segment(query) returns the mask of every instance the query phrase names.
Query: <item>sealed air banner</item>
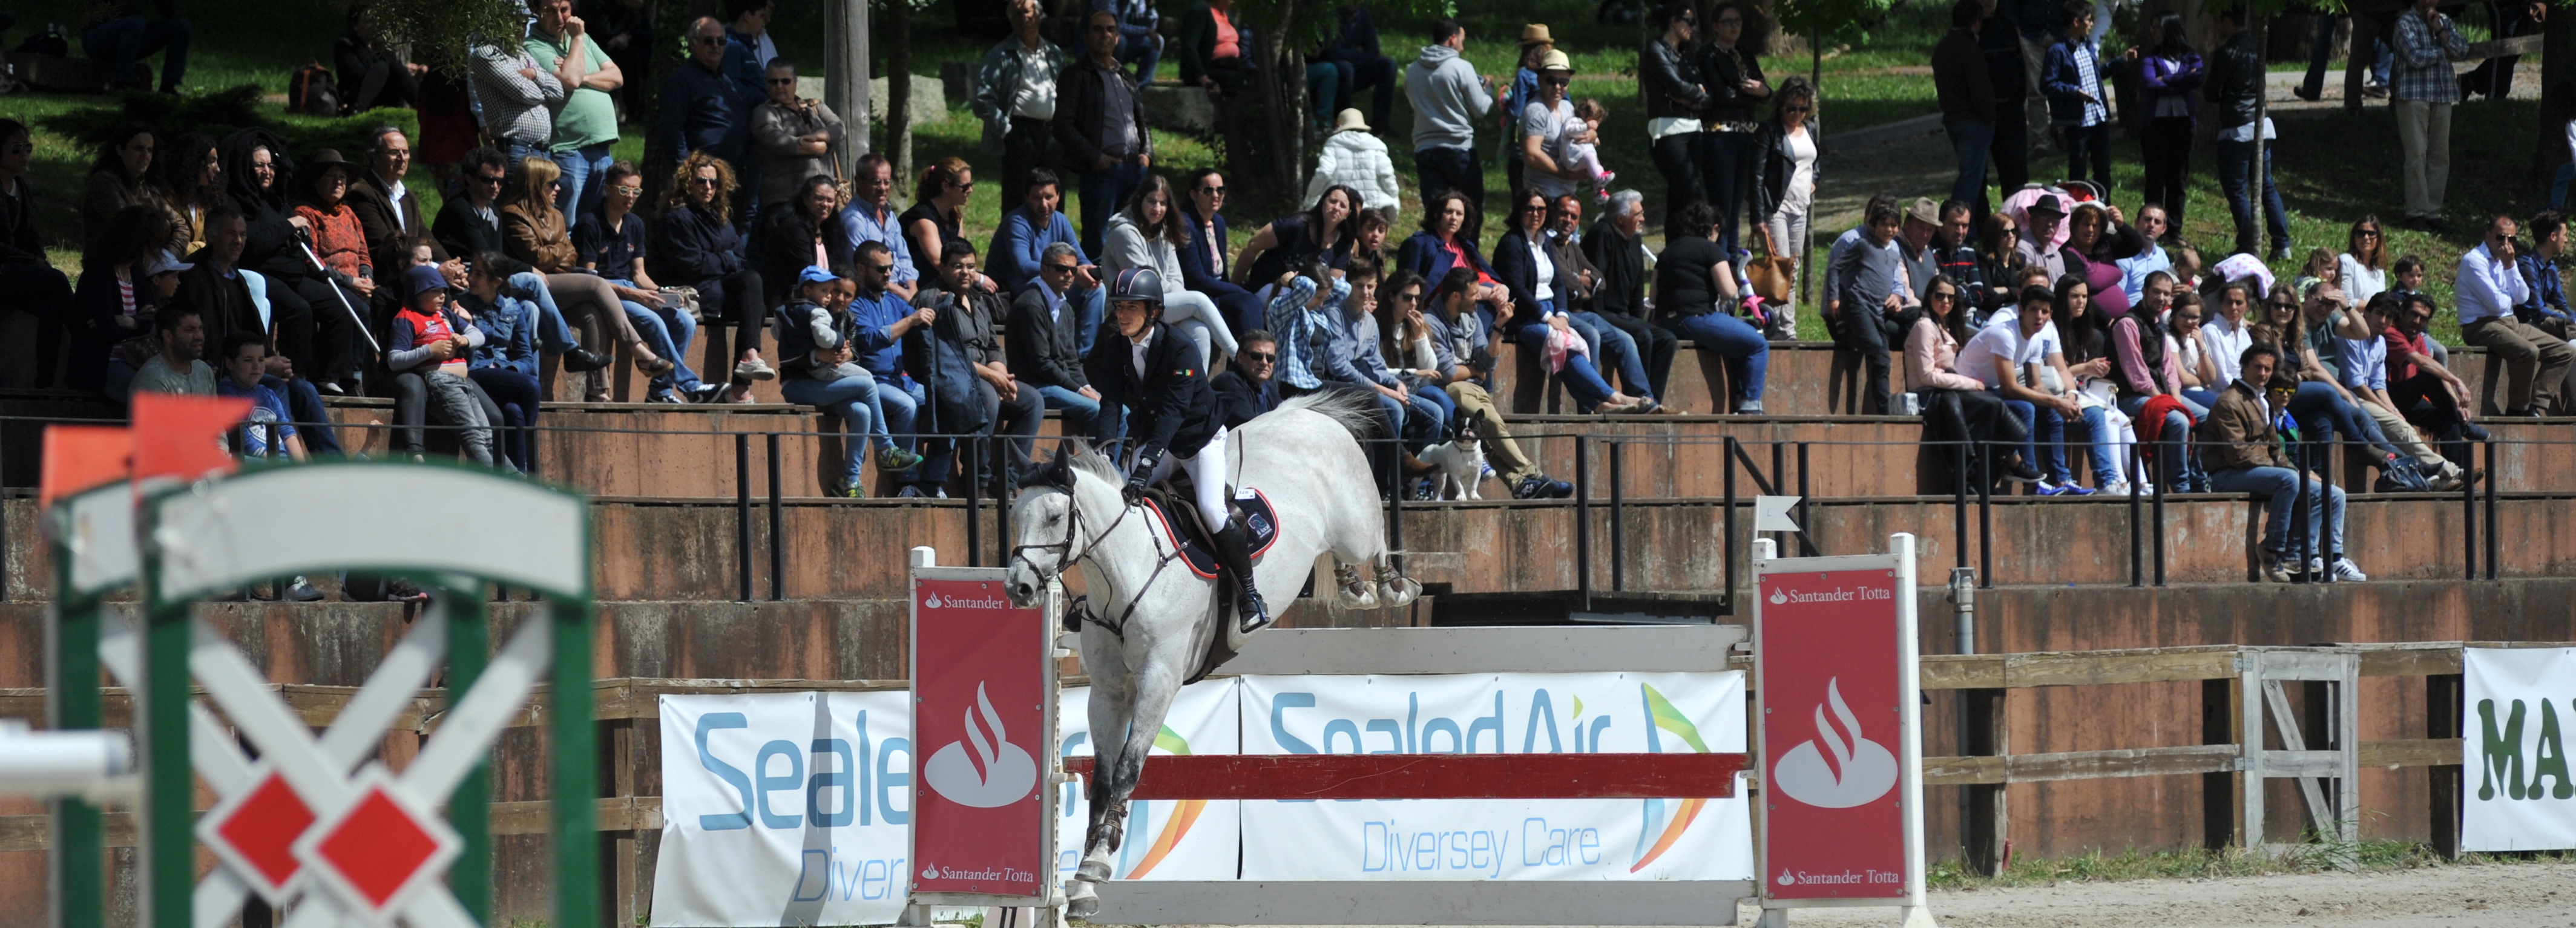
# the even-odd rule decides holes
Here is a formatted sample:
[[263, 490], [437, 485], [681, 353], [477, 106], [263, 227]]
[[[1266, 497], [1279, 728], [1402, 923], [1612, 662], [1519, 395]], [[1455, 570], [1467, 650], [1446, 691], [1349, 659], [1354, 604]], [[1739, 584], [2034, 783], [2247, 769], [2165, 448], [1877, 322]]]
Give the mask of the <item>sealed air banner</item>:
[[[1750, 880], [1754, 872], [1745, 799], [1734, 799], [1242, 801], [1243, 876], [1247, 880]], [[1243, 754], [1332, 753], [1569, 753], [1740, 752], [1745, 749], [1744, 680], [1740, 672], [1635, 674], [1603, 673], [1388, 676], [1248, 676], [1241, 678]]]
[[664, 823], [655, 878], [651, 924], [657, 928], [696, 926], [888, 924], [902, 914], [910, 869], [906, 865], [914, 760], [910, 741], [907, 691], [663, 696], [659, 699]]
[[2576, 788], [2567, 751], [2576, 734], [2576, 648], [2491, 649], [2464, 648], [2462, 849], [2474, 851], [2522, 851], [2576, 848]]
[[[1240, 834], [1239, 803], [1232, 801], [1131, 799], [1122, 843], [1113, 860], [1113, 878], [1120, 880], [1234, 880]], [[1181, 688], [1153, 742], [1148, 757], [1201, 754], [1232, 754], [1238, 751], [1236, 682], [1232, 679], [1210, 679]], [[1071, 880], [1080, 861], [1089, 812], [1080, 779], [1060, 786], [1056, 855], [1059, 880]], [[1058, 746], [1062, 757], [1096, 756], [1087, 715], [1090, 687], [1067, 687], [1060, 703]]]

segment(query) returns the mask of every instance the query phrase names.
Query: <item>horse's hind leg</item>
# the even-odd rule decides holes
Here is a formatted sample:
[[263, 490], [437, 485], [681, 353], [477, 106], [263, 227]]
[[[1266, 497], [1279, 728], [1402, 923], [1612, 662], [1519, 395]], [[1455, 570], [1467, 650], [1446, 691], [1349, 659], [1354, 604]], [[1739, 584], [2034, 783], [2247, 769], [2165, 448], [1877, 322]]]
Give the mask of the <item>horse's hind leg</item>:
[[1337, 558], [1335, 570], [1338, 601], [1344, 609], [1361, 610], [1377, 608], [1380, 604], [1373, 584], [1362, 578], [1353, 560]]
[[1371, 566], [1378, 581], [1380, 606], [1390, 608], [1402, 607], [1411, 604], [1421, 592], [1420, 584], [1408, 576], [1396, 565], [1391, 552], [1378, 555]]

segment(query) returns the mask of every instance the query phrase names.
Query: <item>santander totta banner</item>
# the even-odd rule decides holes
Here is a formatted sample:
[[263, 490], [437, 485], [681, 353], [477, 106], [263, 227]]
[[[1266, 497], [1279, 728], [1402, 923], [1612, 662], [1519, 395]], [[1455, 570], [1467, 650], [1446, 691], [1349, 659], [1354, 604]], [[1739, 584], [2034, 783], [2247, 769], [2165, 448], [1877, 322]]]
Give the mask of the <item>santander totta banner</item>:
[[1774, 899], [1899, 899], [1908, 895], [1909, 873], [1902, 769], [1908, 733], [1899, 601], [1906, 594], [1896, 570], [1883, 567], [1805, 572], [1791, 562], [1771, 562], [1778, 566], [1758, 578], [1757, 630], [1763, 775], [1765, 892]]
[[968, 894], [996, 898], [983, 904], [1040, 904], [1053, 893], [1046, 764], [1053, 738], [1052, 681], [1047, 671], [1053, 647], [1044, 610], [1014, 608], [1006, 597], [998, 568], [981, 571], [991, 577], [946, 580], [937, 574], [971, 574], [972, 569], [916, 569], [913, 585], [913, 743], [921, 764], [914, 782], [911, 870], [914, 895]]

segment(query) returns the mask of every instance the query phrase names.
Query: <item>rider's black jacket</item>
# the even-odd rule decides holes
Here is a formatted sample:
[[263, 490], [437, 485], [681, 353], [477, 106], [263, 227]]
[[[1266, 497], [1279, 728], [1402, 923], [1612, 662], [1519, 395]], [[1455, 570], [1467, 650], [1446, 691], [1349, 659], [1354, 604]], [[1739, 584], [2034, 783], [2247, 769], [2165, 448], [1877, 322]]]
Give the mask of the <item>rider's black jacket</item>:
[[1092, 386], [1100, 392], [1100, 411], [1092, 436], [1095, 443], [1105, 443], [1124, 435], [1132, 446], [1153, 446], [1183, 457], [1195, 457], [1222, 424], [1217, 415], [1218, 406], [1195, 344], [1156, 320], [1144, 353], [1143, 374], [1138, 373], [1133, 342], [1105, 326], [1084, 364]]

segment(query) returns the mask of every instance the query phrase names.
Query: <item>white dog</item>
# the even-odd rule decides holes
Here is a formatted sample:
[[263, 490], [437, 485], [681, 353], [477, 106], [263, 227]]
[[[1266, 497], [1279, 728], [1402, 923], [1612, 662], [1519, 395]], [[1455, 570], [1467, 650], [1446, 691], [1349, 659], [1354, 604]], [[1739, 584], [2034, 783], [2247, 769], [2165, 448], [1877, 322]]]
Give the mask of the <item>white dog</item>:
[[1471, 420], [1461, 424], [1455, 437], [1451, 440], [1425, 449], [1419, 456], [1421, 460], [1434, 466], [1440, 499], [1481, 500], [1478, 489], [1485, 467], [1485, 457]]

